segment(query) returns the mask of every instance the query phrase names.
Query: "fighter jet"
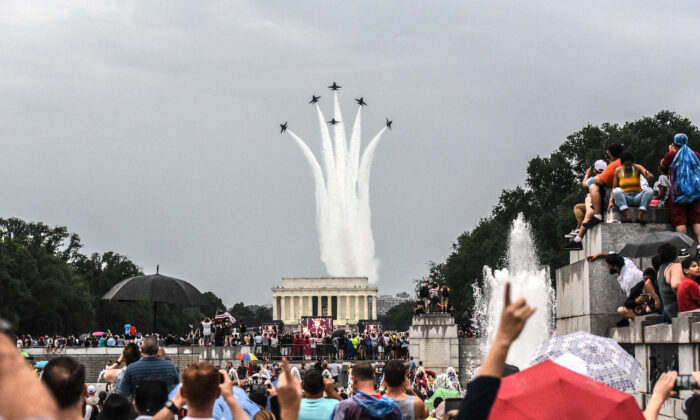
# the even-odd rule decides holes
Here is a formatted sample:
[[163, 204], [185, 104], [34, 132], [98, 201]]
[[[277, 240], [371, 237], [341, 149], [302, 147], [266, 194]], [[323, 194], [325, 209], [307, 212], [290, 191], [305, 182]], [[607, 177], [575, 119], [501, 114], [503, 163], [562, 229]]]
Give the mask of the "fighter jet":
[[363, 97], [362, 97], [358, 99], [355, 99], [358, 105], [363, 106], [367, 106], [366, 101], [365, 103]]
[[288, 124], [286, 121], [284, 124], [280, 124], [281, 129], [280, 134], [281, 134], [287, 130]]
[[331, 120], [327, 122], [332, 125], [335, 125], [340, 123], [340, 121], [336, 121], [334, 118], [332, 119]]
[[321, 97], [322, 96], [318, 96], [312, 95], [312, 98], [310, 102], [308, 103], [310, 104], [314, 104], [318, 102]]
[[385, 123], [387, 128], [391, 130], [391, 128], [393, 121], [388, 120], [388, 118], [387, 118]]
[[337, 86], [336, 82], [332, 82], [334, 83], [330, 86], [328, 88], [335, 91], [340, 89], [342, 87], [338, 85]]

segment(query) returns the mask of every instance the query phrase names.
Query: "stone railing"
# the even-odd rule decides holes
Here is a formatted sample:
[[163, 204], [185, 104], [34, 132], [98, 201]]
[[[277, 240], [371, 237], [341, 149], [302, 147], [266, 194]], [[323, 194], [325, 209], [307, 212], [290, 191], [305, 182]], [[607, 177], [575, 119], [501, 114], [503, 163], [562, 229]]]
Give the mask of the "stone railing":
[[[700, 310], [680, 313], [678, 317], [673, 319], [671, 324], [662, 323], [659, 315], [640, 316], [631, 321], [629, 327], [614, 327], [610, 329], [609, 336], [615, 340], [632, 355], [642, 365], [642, 376], [635, 397], [640, 407], [645, 407], [651, 395], [655, 383], [661, 373], [670, 370], [676, 370], [681, 374], [689, 375], [694, 371], [700, 370], [700, 363], [698, 359], [700, 352]], [[691, 395], [691, 391], [680, 391], [679, 395], [666, 401], [661, 410], [659, 419], [686, 419], [687, 417], [682, 411], [682, 401]]]

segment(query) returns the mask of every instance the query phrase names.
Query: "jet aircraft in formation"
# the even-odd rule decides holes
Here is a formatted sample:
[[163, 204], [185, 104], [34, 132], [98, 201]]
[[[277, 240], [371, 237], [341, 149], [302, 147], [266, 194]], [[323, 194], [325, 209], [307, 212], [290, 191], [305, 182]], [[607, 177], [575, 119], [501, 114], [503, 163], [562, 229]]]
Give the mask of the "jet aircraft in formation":
[[393, 121], [388, 120], [388, 118], [387, 118], [385, 123], [387, 128], [391, 130]]
[[340, 121], [337, 121], [337, 120], [334, 119], [334, 118], [327, 122], [330, 123], [328, 124], [335, 125], [340, 123]]
[[321, 97], [322, 96], [318, 96], [312, 95], [312, 98], [310, 102], [308, 103], [310, 104], [314, 104], [318, 102]]
[[355, 99], [358, 105], [363, 106], [367, 106], [366, 102], [364, 100], [362, 96], [361, 98], [357, 99]]
[[288, 126], [288, 122], [283, 123], [285, 124], [280, 124], [281, 129], [280, 134], [281, 134], [286, 131]]
[[338, 85], [337, 86], [336, 82], [332, 82], [334, 83], [330, 86], [328, 88], [335, 91], [339, 90], [342, 87]]

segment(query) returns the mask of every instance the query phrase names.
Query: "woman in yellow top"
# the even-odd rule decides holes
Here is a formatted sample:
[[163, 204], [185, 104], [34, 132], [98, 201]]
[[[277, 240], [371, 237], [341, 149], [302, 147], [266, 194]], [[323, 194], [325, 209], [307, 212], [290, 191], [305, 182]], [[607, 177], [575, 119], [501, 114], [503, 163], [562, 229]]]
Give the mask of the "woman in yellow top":
[[620, 154], [621, 166], [614, 171], [613, 191], [608, 208], [610, 209], [613, 205], [617, 206], [624, 216], [623, 222], [631, 222], [630, 206], [639, 208], [637, 219], [641, 224], [645, 223], [645, 214], [653, 197], [653, 190], [647, 186], [642, 188], [641, 181], [641, 176], [644, 176], [649, 181], [653, 179], [653, 174], [648, 171], [642, 166], [638, 164], [634, 164], [634, 159], [632, 153], [627, 151]]

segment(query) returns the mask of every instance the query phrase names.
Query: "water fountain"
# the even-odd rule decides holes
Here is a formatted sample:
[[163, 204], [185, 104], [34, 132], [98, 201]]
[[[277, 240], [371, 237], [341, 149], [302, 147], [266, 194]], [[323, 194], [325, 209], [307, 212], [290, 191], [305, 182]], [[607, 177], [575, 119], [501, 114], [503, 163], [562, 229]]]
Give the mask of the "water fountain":
[[537, 309], [525, 326], [524, 330], [509, 351], [507, 362], [522, 369], [528, 367], [542, 339], [549, 337], [554, 325], [555, 303], [555, 296], [547, 270], [539, 267], [529, 227], [520, 213], [512, 226], [509, 239], [508, 261], [507, 268], [495, 271], [485, 265], [483, 289], [474, 284], [475, 299], [474, 326], [482, 333], [479, 346], [481, 352], [484, 356], [494, 339], [503, 305], [504, 289], [506, 282], [511, 282], [511, 300], [524, 297], [530, 305], [535, 305]]

